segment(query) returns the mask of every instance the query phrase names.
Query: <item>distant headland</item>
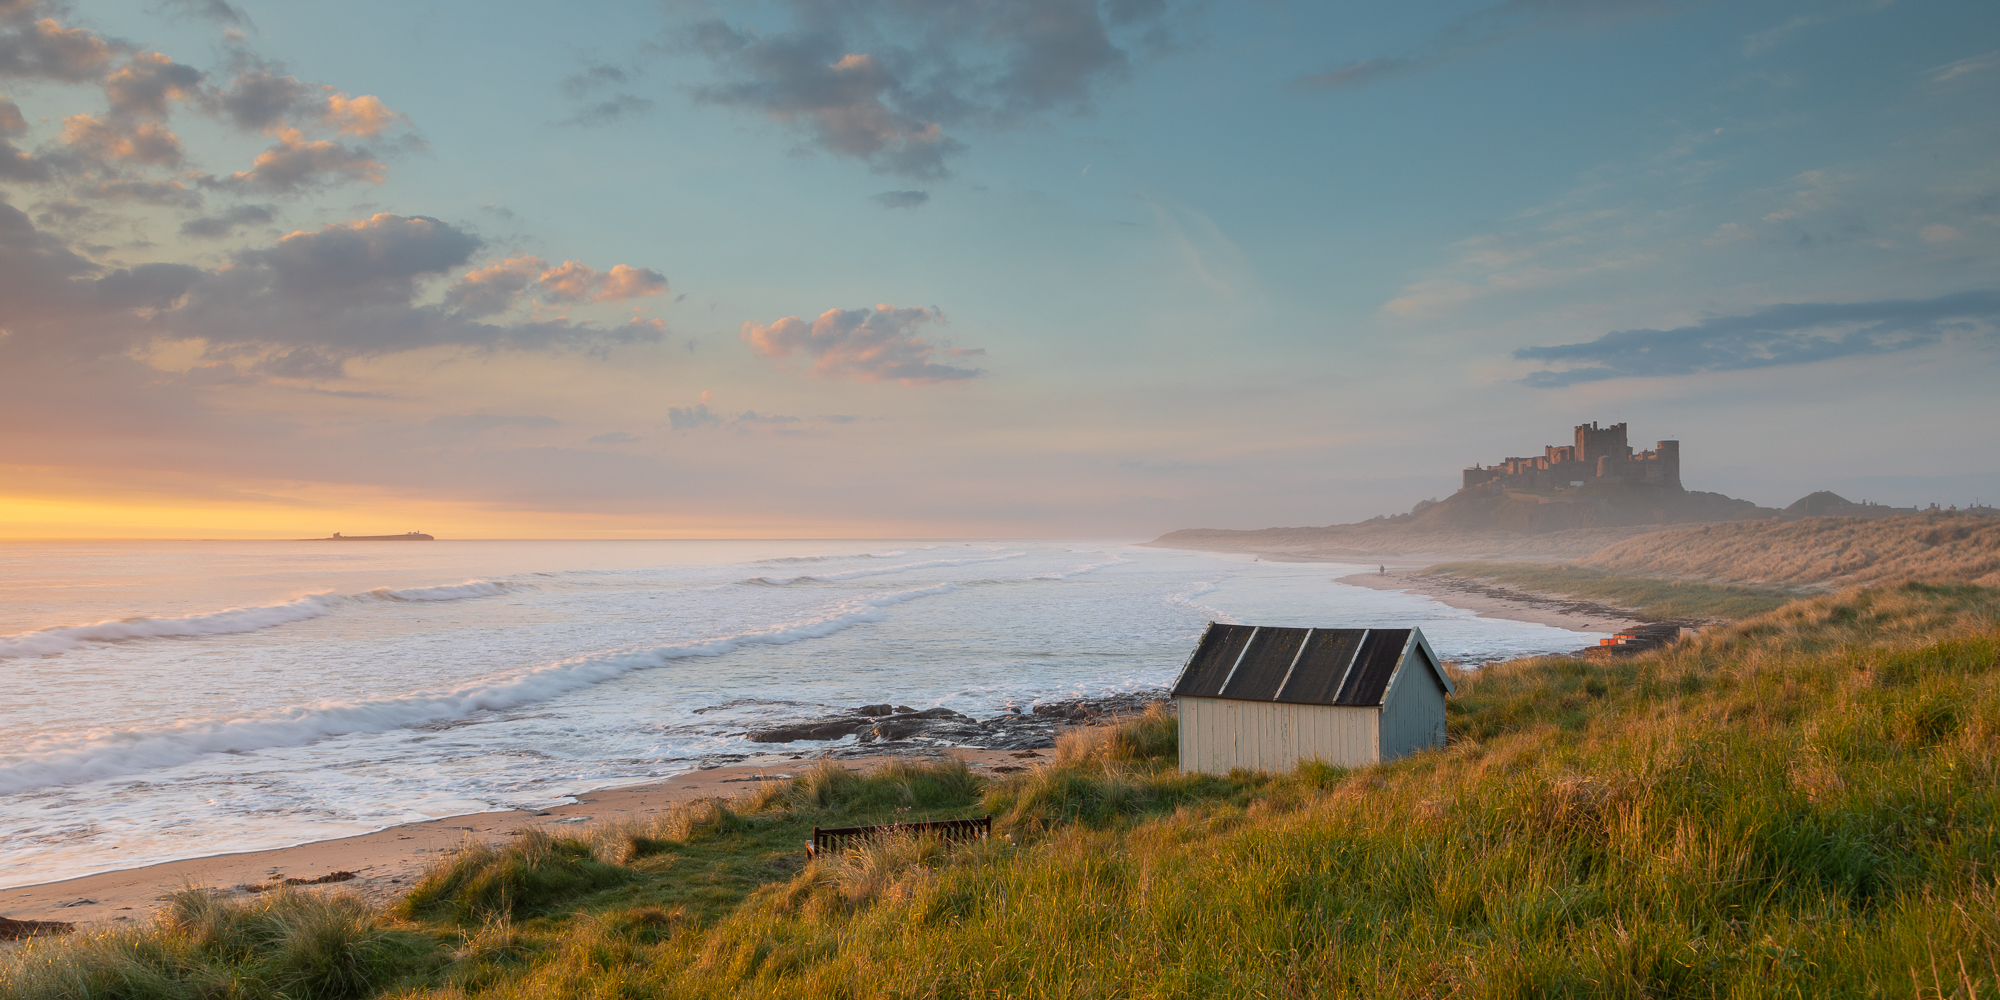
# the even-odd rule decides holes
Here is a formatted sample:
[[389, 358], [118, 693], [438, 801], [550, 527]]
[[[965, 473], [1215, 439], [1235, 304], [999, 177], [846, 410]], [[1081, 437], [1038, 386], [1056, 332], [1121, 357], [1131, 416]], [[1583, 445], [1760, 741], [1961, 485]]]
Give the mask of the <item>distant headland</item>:
[[435, 537], [429, 534], [411, 531], [402, 534], [390, 535], [354, 536], [344, 535], [338, 532], [326, 538], [304, 539], [299, 540], [318, 541], [322, 540], [333, 541], [435, 541]]

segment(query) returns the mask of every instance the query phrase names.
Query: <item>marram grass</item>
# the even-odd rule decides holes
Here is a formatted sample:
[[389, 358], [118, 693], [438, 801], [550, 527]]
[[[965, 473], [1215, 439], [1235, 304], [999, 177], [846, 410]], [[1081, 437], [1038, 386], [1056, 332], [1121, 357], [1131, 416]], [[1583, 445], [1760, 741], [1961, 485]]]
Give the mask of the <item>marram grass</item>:
[[[356, 916], [348, 955], [403, 949], [362, 977], [289, 974], [268, 934], [200, 948], [184, 928], [31, 943], [0, 969], [0, 994], [32, 996], [295, 996], [293, 981], [411, 997], [1927, 997], [2000, 998], [2000, 590], [1906, 584], [1805, 600], [1652, 654], [1613, 660], [1535, 658], [1464, 675], [1451, 715], [1449, 748], [1354, 771], [1311, 762], [1289, 775], [1185, 776], [1172, 769], [1174, 720], [1160, 714], [1066, 737], [1051, 765], [988, 784], [960, 765], [905, 765], [863, 778], [831, 764], [732, 804], [691, 805], [648, 824], [585, 830], [566, 854], [620, 870], [617, 883], [501, 908], [448, 884], [451, 871], [491, 869], [494, 859], [441, 865], [430, 901], [395, 917]], [[806, 863], [799, 848], [810, 826], [981, 814], [996, 815], [994, 841], [956, 846], [926, 839], [889, 840]], [[159, 992], [61, 992], [59, 984], [119, 977]], [[209, 970], [195, 988], [165, 987], [183, 968]], [[511, 848], [526, 868], [547, 845]], [[218, 993], [219, 968], [247, 970]]]

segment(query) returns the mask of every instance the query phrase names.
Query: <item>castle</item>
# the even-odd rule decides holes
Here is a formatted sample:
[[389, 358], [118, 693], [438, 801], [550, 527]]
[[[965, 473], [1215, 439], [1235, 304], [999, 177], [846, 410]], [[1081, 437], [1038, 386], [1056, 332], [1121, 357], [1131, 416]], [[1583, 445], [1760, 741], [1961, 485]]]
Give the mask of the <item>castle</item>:
[[1483, 488], [1494, 491], [1548, 491], [1596, 483], [1657, 485], [1678, 493], [1681, 489], [1678, 440], [1656, 441], [1656, 449], [1635, 454], [1627, 443], [1627, 426], [1624, 422], [1601, 428], [1595, 423], [1576, 426], [1573, 446], [1546, 446], [1543, 457], [1510, 457], [1492, 467], [1475, 466], [1464, 470], [1462, 491]]

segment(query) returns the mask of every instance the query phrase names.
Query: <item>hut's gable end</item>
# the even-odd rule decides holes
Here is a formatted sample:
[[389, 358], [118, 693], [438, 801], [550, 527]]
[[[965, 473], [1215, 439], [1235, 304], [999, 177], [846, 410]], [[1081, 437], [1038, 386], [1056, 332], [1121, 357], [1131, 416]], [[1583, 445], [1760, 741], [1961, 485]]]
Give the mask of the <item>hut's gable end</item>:
[[1409, 654], [1385, 695], [1380, 722], [1380, 753], [1383, 760], [1393, 759], [1415, 751], [1444, 745], [1445, 739], [1447, 681], [1428, 658], [1426, 650], [1413, 642]]

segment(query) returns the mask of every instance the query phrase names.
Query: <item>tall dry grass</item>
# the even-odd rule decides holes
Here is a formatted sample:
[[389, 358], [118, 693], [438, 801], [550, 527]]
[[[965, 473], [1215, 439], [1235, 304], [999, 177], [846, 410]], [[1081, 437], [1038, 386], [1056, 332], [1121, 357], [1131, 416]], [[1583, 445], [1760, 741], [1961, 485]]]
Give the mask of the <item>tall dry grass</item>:
[[1776, 586], [1811, 586], [1832, 588], [1909, 579], [1927, 582], [1958, 582], [2000, 587], [2000, 517], [1963, 512], [1940, 512], [1869, 520], [1834, 517], [1809, 518], [1793, 522], [1761, 521], [1730, 522], [1655, 532], [1608, 545], [1577, 562], [1582, 566], [1623, 573]]
[[[603, 922], [575, 923], [560, 949], [480, 996], [817, 997], [1387, 997], [1998, 997], [2000, 981], [2000, 592], [1914, 584], [1828, 595], [1653, 653], [1612, 662], [1541, 658], [1469, 673], [1452, 711], [1450, 747], [1384, 766], [1347, 770], [1309, 763], [1290, 775], [1185, 776], [1174, 771], [1171, 717], [1162, 714], [1066, 739], [1055, 764], [993, 784], [985, 801], [1006, 836], [969, 850], [918, 839], [880, 842], [776, 880], [710, 926], [642, 944]], [[811, 799], [803, 790], [767, 799], [774, 810]]]

